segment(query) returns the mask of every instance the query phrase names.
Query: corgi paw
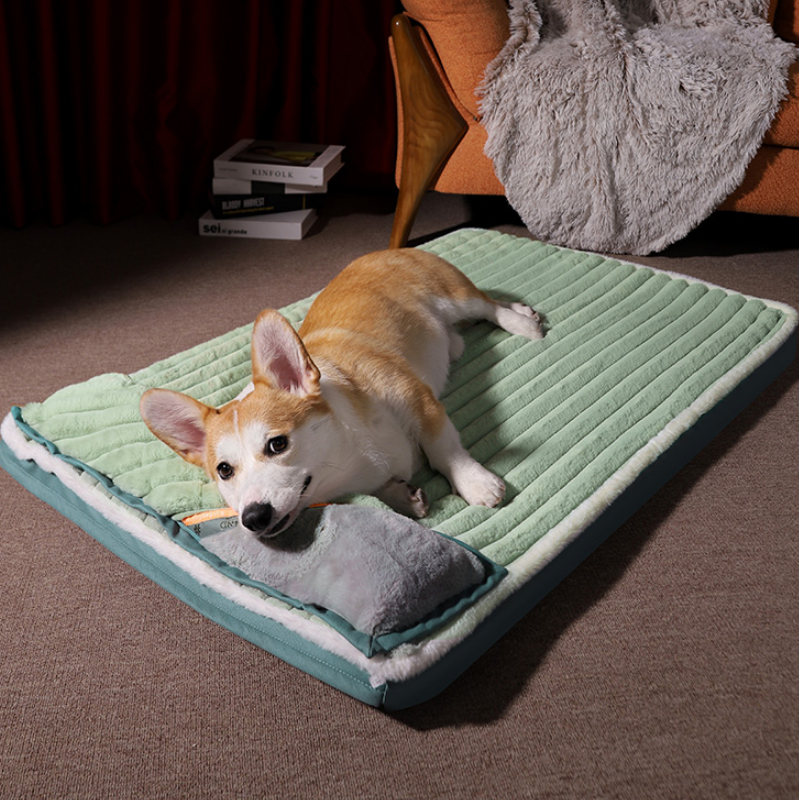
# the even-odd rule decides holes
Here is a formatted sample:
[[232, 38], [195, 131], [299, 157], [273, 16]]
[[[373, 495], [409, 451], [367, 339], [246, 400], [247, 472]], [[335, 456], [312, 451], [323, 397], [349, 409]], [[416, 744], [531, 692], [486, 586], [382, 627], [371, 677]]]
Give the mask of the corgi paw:
[[392, 477], [381, 489], [376, 496], [395, 511], [410, 517], [418, 519], [426, 517], [429, 509], [428, 499], [424, 491], [402, 479]]
[[504, 498], [506, 486], [503, 480], [476, 462], [472, 463], [467, 475], [460, 476], [455, 487], [458, 494], [470, 505], [478, 505], [493, 508], [500, 504]]
[[528, 305], [521, 303], [515, 302], [510, 304], [511, 310], [521, 317], [525, 318], [526, 322], [526, 330], [521, 330], [520, 334], [532, 340], [538, 340], [543, 338], [543, 332], [541, 326], [541, 318], [538, 312]]
[[540, 323], [540, 315], [528, 305], [517, 302], [510, 303], [510, 308], [518, 314], [528, 317], [534, 321]]
[[425, 493], [420, 487], [416, 487], [408, 484], [409, 492], [409, 508], [408, 515], [415, 518], [421, 519], [428, 515], [429, 507], [428, 499]]
[[513, 334], [520, 335], [532, 340], [539, 340], [543, 338], [543, 333], [541, 325], [541, 315], [528, 305], [517, 302], [498, 305], [496, 313], [496, 321], [503, 329]]

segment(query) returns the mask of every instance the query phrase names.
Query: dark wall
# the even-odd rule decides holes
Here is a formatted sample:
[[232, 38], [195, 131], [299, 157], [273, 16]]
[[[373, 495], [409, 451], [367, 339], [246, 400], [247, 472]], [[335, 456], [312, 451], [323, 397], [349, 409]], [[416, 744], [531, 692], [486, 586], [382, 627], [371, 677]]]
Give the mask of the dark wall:
[[396, 103], [387, 43], [392, 15], [401, 9], [397, 0], [151, 0], [0, 0], [0, 216], [2, 223], [20, 226], [38, 215], [57, 225], [80, 213], [105, 224], [146, 209], [174, 218], [194, 209], [207, 191], [213, 157], [240, 138], [253, 137], [346, 145], [346, 168], [336, 179], [338, 186], [375, 189], [392, 187], [396, 139]]

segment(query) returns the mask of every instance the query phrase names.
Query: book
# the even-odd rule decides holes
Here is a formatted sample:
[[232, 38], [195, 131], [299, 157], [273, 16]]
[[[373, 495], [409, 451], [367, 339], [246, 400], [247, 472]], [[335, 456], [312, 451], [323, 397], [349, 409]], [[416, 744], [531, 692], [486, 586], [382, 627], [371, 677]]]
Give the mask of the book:
[[220, 236], [240, 238], [254, 238], [292, 240], [300, 240], [306, 235], [317, 216], [315, 208], [295, 211], [267, 214], [239, 219], [216, 219], [210, 210], [199, 218], [199, 234], [206, 236]]
[[287, 143], [262, 140], [245, 139], [238, 142], [214, 160], [214, 177], [273, 182], [288, 184], [302, 184], [317, 187], [323, 186], [341, 167], [343, 146]]
[[[269, 195], [282, 194], [288, 195], [297, 194], [323, 194], [327, 192], [327, 183], [320, 186], [313, 186], [302, 184], [288, 184], [272, 182], [248, 180], [233, 178], [212, 178], [212, 192], [217, 195], [236, 195], [265, 194]], [[336, 172], [343, 167], [343, 163], [339, 163]]]
[[315, 207], [318, 201], [318, 196], [302, 194], [248, 194], [222, 195], [209, 193], [210, 210], [216, 219], [228, 219], [246, 217], [271, 213], [294, 211]]

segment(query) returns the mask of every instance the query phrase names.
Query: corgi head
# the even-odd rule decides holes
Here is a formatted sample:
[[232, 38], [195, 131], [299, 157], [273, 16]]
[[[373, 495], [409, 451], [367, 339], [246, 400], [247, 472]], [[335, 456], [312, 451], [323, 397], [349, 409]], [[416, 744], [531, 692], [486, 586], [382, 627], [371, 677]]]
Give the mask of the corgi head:
[[315, 485], [328, 464], [325, 443], [325, 429], [330, 417], [330, 410], [320, 392], [320, 374], [299, 337], [285, 318], [275, 311], [267, 310], [258, 317], [253, 330], [252, 350], [253, 390], [217, 409], [178, 392], [152, 388], [142, 396], [140, 407], [142, 418], [153, 433], [187, 461], [203, 468], [216, 482], [225, 501], [238, 512], [241, 524], [259, 537], [275, 536], [288, 527], [302, 510], [315, 500]]

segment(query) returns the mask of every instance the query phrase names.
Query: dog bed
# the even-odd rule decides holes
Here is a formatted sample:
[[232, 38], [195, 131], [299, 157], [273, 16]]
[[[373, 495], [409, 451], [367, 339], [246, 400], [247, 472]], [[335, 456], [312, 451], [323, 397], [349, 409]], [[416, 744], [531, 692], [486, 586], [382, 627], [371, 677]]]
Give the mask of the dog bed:
[[[251, 578], [204, 547], [205, 525], [218, 532], [224, 504], [213, 483], [149, 434], [138, 413], [139, 398], [147, 387], [173, 388], [217, 406], [235, 397], [250, 379], [249, 325], [131, 374], [104, 374], [7, 413], [0, 430], [0, 462], [15, 478], [141, 572], [214, 621], [290, 663], [368, 704], [398, 710], [438, 694], [620, 525], [790, 363], [795, 354], [797, 313], [787, 305], [745, 296], [686, 277], [494, 232], [462, 229], [423, 246], [455, 264], [493, 297], [527, 301], [545, 317], [545, 339], [533, 342], [479, 322], [465, 332], [466, 351], [454, 367], [443, 399], [470, 452], [506, 480], [508, 497], [499, 509], [471, 507], [450, 492], [446, 480], [426, 468], [416, 478], [431, 499], [427, 528], [463, 543], [486, 564], [486, 581], [402, 630], [370, 637], [328, 611], [298, 602]], [[282, 309], [293, 325], [300, 322], [313, 297]], [[374, 498], [356, 496], [346, 501], [369, 508], [382, 507]]]

